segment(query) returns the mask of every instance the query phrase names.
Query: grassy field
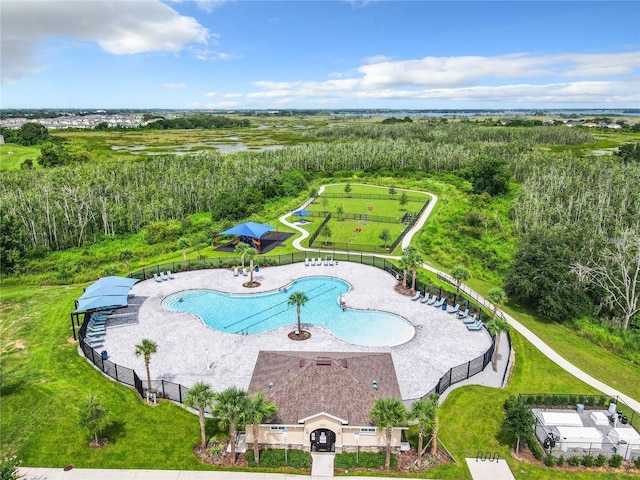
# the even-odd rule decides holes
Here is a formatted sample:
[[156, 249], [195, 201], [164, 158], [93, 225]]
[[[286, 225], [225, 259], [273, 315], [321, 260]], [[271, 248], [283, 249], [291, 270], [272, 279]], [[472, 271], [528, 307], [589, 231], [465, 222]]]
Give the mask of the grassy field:
[[19, 169], [24, 161], [30, 159], [37, 165], [37, 159], [40, 155], [40, 146], [23, 146], [15, 144], [2, 144], [0, 147], [0, 169], [9, 170], [15, 170]]

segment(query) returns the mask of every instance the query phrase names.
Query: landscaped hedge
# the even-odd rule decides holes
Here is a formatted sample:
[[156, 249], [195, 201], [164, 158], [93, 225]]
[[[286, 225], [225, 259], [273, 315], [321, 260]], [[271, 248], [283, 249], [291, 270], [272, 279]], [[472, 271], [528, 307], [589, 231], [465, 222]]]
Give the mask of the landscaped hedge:
[[[299, 450], [286, 450], [286, 462], [285, 459], [285, 449], [268, 449], [260, 452], [260, 467], [269, 468], [274, 468], [291, 467], [299, 469], [307, 469], [311, 467], [311, 458], [309, 453]], [[245, 457], [250, 467], [256, 467], [253, 451], [252, 449], [245, 454]]]
[[[350, 453], [342, 453], [336, 454], [334, 461], [334, 466], [337, 468], [344, 469], [367, 468], [378, 469], [384, 466], [385, 464], [386, 453], [384, 451], [375, 453], [370, 452]], [[397, 469], [397, 457], [392, 454], [390, 465], [391, 469]]]
[[615, 398], [604, 395], [556, 394], [521, 394], [520, 397], [523, 398], [525, 402], [531, 405], [548, 406], [558, 406], [575, 405], [579, 403], [588, 406], [608, 407], [610, 403], [617, 403]]

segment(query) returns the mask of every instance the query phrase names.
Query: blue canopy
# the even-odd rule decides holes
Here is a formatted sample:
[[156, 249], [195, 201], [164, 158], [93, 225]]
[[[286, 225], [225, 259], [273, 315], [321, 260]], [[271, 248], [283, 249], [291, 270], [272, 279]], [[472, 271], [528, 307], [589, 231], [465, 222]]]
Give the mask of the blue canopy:
[[127, 296], [132, 287], [126, 286], [120, 286], [102, 285], [86, 290], [79, 300], [83, 300], [89, 298], [99, 297], [104, 296], [120, 296], [122, 295]]
[[296, 211], [295, 210], [294, 215], [305, 216], [311, 215], [311, 211], [305, 209], [301, 209], [301, 210]]
[[235, 226], [225, 231], [221, 232], [221, 234], [236, 235], [249, 237], [253, 238], [258, 239], [268, 232], [274, 229], [274, 227], [265, 224], [261, 224], [254, 222], [247, 222]]
[[128, 295], [119, 295], [117, 296], [103, 296], [81, 299], [78, 300], [78, 306], [74, 312], [81, 312], [89, 310], [95, 310], [108, 307], [122, 307], [128, 305]]
[[128, 287], [129, 289], [140, 280], [126, 277], [112, 276], [107, 277], [103, 277], [101, 278], [85, 289], [85, 293], [104, 287]]

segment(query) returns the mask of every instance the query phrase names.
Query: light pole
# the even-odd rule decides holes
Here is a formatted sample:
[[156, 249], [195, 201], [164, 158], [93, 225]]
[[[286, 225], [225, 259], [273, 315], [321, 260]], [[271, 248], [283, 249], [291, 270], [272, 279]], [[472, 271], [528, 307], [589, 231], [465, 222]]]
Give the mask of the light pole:
[[360, 432], [355, 432], [354, 437], [355, 435], [356, 449], [357, 449], [356, 454], [356, 463], [359, 464], [359, 440]]
[[288, 464], [287, 451], [287, 444], [286, 439], [287, 441], [287, 428], [285, 427], [282, 432], [283, 433], [283, 437], [285, 450], [285, 463]]

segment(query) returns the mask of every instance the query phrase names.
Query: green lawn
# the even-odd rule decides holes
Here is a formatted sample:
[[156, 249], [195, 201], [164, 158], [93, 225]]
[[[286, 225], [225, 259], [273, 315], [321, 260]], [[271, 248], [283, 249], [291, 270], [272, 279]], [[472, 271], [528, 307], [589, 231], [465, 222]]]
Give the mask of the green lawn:
[[23, 146], [15, 144], [2, 144], [0, 147], [0, 169], [7, 170], [16, 170], [20, 168], [22, 163], [28, 159], [32, 160], [37, 165], [36, 159], [40, 156], [40, 148], [37, 146]]

